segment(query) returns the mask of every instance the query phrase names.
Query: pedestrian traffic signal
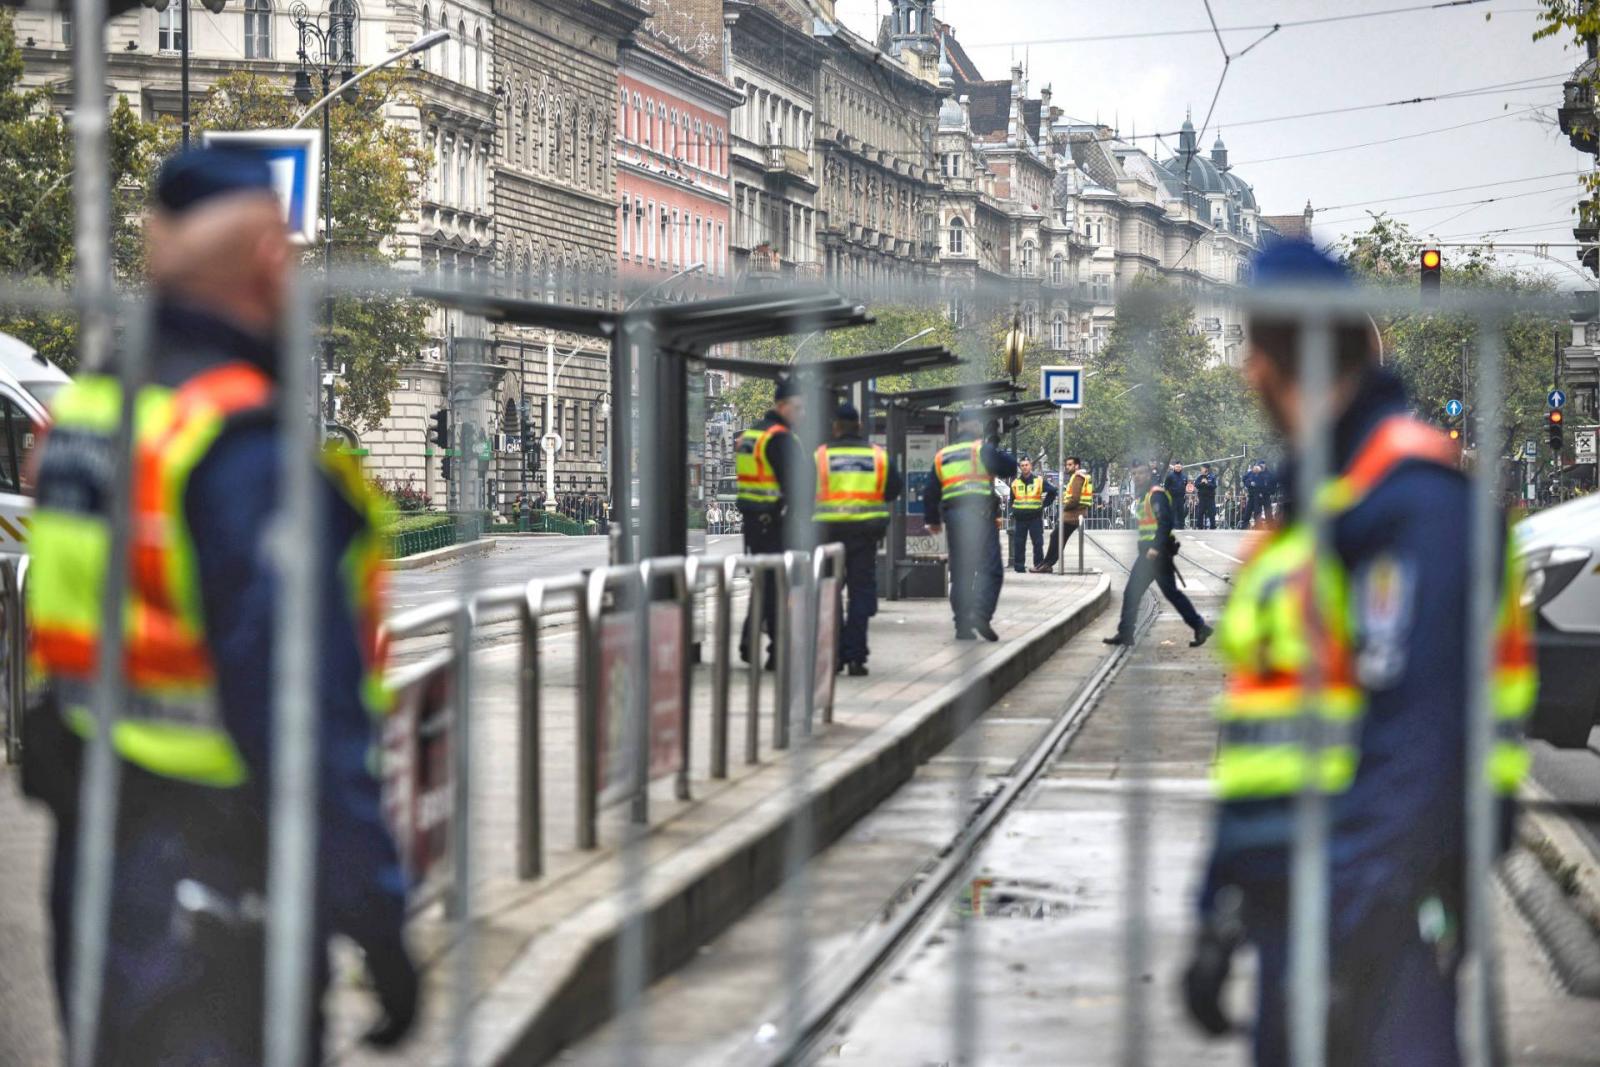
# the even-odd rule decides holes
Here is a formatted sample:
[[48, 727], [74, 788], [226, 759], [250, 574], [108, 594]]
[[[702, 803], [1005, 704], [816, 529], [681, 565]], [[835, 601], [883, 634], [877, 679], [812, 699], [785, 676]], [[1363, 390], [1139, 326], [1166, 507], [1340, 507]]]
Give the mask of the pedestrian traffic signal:
[[1423, 248], [1420, 254], [1420, 291], [1422, 299], [1426, 302], [1432, 302], [1436, 300], [1440, 291], [1442, 268], [1442, 255], [1438, 248]]
[[437, 410], [432, 417], [432, 430], [430, 436], [432, 444], [443, 451], [450, 447], [450, 417], [448, 408]]
[[520, 428], [522, 447], [523, 452], [536, 452], [538, 443], [535, 439], [535, 431], [533, 421], [530, 414], [525, 411], [521, 418]]
[[1548, 441], [1551, 452], [1559, 459], [1562, 453], [1564, 445], [1564, 415], [1560, 408], [1548, 410], [1547, 417], [1547, 423]]

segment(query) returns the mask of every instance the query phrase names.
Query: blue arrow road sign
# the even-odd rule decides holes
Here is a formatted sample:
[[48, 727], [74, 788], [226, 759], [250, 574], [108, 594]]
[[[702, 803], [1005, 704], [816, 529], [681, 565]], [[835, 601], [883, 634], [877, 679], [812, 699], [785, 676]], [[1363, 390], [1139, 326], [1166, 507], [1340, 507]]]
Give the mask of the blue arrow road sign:
[[1457, 399], [1450, 399], [1445, 406], [1445, 411], [1448, 416], [1453, 418], [1461, 415], [1464, 409], [1461, 401]]
[[1564, 405], [1566, 398], [1566, 394], [1561, 389], [1553, 389], [1548, 394], [1547, 399], [1549, 406], [1553, 408], [1559, 408]]

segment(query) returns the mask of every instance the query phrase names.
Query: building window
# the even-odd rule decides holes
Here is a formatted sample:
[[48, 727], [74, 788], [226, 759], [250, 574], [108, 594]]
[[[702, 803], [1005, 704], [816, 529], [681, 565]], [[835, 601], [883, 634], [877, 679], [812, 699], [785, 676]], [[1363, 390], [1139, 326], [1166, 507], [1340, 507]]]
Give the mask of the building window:
[[272, 54], [271, 45], [271, 33], [272, 9], [268, 0], [246, 0], [244, 10], [244, 39], [245, 55], [247, 59], [270, 59]]
[[647, 147], [652, 144], [652, 134], [654, 125], [655, 105], [653, 100], [647, 100], [644, 108], [645, 122], [642, 140]]
[[1055, 350], [1064, 350], [1067, 346], [1066, 340], [1067, 334], [1067, 325], [1063, 315], [1057, 313], [1053, 318], [1051, 326], [1051, 347]]
[[60, 14], [61, 38], [64, 47], [70, 49], [73, 45], [73, 24], [71, 11], [64, 9]]
[[1051, 277], [1052, 284], [1059, 286], [1064, 284], [1065, 280], [1065, 260], [1062, 255], [1058, 254], [1052, 258]]
[[1109, 303], [1112, 298], [1112, 285], [1111, 274], [1093, 274], [1092, 279], [1092, 298], [1097, 303]]
[[958, 217], [951, 219], [949, 227], [948, 252], [952, 255], [964, 255], [964, 235], [965, 225], [963, 220]]
[[331, 17], [330, 54], [342, 61], [355, 62], [357, 54], [357, 44], [358, 14], [354, 0], [331, 0], [329, 11]]
[[1025, 306], [1022, 317], [1024, 336], [1030, 341], [1036, 339], [1038, 331], [1038, 316], [1036, 308], [1030, 304]]
[[1036, 249], [1033, 243], [1029, 241], [1024, 243], [1021, 248], [1021, 258], [1020, 263], [1022, 276], [1032, 277], [1036, 270]]
[[179, 51], [183, 48], [182, 33], [182, 14], [178, 4], [169, 4], [167, 8], [158, 14], [158, 51]]

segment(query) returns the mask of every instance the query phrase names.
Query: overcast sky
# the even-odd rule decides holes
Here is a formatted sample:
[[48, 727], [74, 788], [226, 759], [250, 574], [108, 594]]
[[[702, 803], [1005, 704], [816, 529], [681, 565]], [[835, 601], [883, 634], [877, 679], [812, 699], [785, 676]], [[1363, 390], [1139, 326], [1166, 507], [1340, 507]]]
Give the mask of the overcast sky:
[[[1231, 63], [1203, 144], [1208, 150], [1219, 128], [1238, 173], [1253, 186], [1264, 213], [1289, 214], [1312, 202], [1320, 242], [1366, 228], [1366, 210], [1382, 210], [1440, 240], [1472, 240], [1506, 227], [1502, 241], [1569, 243], [1577, 175], [1589, 169], [1595, 158], [1571, 149], [1555, 124], [1561, 83], [1582, 56], [1561, 40], [1531, 41], [1536, 7], [1530, 0], [1492, 0], [1457, 7], [1386, 15], [1279, 31]], [[1050, 83], [1056, 104], [1073, 117], [1116, 124], [1124, 135], [1177, 130], [1190, 106], [1200, 128], [1223, 68], [1223, 56], [1209, 29], [1204, 0], [1136, 0], [1132, 3], [1077, 0], [938, 0], [938, 15], [949, 23], [986, 78], [1006, 78], [1014, 57], [1028, 61], [1030, 96]], [[1424, 0], [1210, 0], [1222, 28], [1415, 7]], [[1259, 124], [1256, 120], [1495, 86], [1487, 92], [1457, 99]], [[851, 27], [869, 35], [891, 0], [839, 0], [839, 13]], [[1222, 33], [1229, 52], [1237, 54], [1263, 35], [1262, 29]], [[1088, 41], [1083, 38], [1203, 29], [1205, 34]], [[1509, 254], [1506, 262], [1576, 278], [1559, 268]], [[1348, 146], [1448, 127], [1460, 128], [1369, 147]], [[1166, 157], [1176, 145], [1173, 138], [1164, 145], [1140, 140]], [[1552, 249], [1552, 253], [1571, 263], [1574, 249]], [[1326, 154], [1279, 158], [1330, 149]]]

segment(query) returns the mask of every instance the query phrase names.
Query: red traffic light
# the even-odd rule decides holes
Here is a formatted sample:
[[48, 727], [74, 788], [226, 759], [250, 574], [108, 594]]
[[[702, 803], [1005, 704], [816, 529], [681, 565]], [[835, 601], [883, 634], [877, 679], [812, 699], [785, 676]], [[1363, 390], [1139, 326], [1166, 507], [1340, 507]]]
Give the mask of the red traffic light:
[[1561, 410], [1557, 409], [1553, 409], [1548, 412], [1547, 418], [1550, 425], [1555, 426], [1561, 425], [1564, 421], [1564, 416]]
[[1422, 250], [1421, 255], [1421, 264], [1423, 269], [1431, 271], [1439, 269], [1442, 261], [1441, 252], [1437, 249], [1430, 248]]
[[1456, 427], [1451, 427], [1448, 432], [1448, 435], [1451, 440], [1459, 440], [1461, 436], [1461, 430]]

